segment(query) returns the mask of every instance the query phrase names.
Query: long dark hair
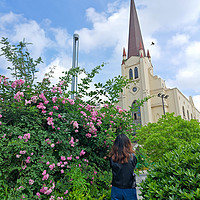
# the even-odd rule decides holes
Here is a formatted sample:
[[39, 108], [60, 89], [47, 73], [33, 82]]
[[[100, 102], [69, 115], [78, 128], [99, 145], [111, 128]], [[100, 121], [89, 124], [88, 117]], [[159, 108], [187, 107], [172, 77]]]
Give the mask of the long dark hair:
[[119, 134], [115, 140], [109, 155], [112, 159], [114, 162], [123, 163], [128, 163], [128, 161], [130, 157], [134, 151], [133, 151], [131, 142], [129, 138], [124, 134]]

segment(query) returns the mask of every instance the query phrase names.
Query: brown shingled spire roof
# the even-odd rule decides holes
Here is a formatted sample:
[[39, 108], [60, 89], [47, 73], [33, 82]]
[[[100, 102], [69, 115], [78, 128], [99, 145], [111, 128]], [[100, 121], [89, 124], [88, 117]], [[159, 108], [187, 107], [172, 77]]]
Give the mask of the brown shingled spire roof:
[[[131, 0], [130, 12], [129, 27], [129, 32], [128, 49], [128, 58], [130, 58], [132, 56], [139, 56], [140, 42], [141, 42], [142, 49], [145, 50], [144, 47], [143, 42], [143, 41], [140, 28], [138, 19], [135, 5], [134, 0]], [[145, 51], [144, 52], [144, 57], [145, 55]]]

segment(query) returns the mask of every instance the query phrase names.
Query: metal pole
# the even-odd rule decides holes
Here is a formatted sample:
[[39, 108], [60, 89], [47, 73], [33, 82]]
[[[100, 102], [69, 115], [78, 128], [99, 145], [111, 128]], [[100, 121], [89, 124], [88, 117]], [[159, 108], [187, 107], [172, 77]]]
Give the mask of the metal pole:
[[165, 111], [164, 98], [166, 99], [170, 96], [168, 95], [167, 95], [159, 93], [157, 96], [161, 98], [162, 98], [162, 102], [163, 112], [165, 116]]
[[[75, 68], [75, 66], [78, 66], [78, 46], [77, 44], [79, 39], [79, 35], [78, 34], [74, 34], [73, 37], [73, 57], [72, 64], [72, 68]], [[77, 90], [77, 76], [75, 81], [75, 76], [72, 76], [72, 80], [71, 91], [74, 92], [76, 88], [76, 92]], [[73, 95], [72, 93], [71, 98], [74, 99], [74, 94]], [[76, 87], [75, 85], [76, 83]]]
[[164, 95], [161, 96], [162, 100], [163, 110], [164, 115], [165, 115], [165, 111], [164, 102]]
[[[76, 55], [77, 57], [76, 62], [77, 60], [76, 64], [76, 67], [78, 67], [78, 63], [79, 49], [79, 39], [77, 39], [77, 55]], [[78, 73], [76, 76], [76, 93], [78, 90], [77, 86], [78, 84]]]

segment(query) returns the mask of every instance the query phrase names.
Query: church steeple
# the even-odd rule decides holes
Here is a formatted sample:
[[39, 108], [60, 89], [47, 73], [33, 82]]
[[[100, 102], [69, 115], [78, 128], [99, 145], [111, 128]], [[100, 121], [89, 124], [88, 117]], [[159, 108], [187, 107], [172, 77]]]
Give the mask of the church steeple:
[[144, 52], [144, 57], [145, 55], [145, 51], [142, 37], [139, 23], [138, 19], [135, 5], [134, 0], [131, 0], [130, 12], [129, 27], [129, 31], [128, 48], [128, 58], [130, 58], [132, 56], [140, 56], [139, 53], [140, 48], [141, 50], [141, 45]]

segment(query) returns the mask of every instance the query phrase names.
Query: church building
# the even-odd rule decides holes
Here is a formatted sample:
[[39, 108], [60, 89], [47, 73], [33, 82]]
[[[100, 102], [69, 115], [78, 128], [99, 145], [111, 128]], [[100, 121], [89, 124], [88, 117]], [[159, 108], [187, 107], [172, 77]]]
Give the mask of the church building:
[[149, 51], [145, 52], [143, 41], [138, 18], [135, 5], [134, 0], [131, 0], [129, 28], [128, 49], [128, 56], [123, 48], [123, 58], [121, 68], [122, 75], [130, 79], [133, 79], [135, 83], [131, 83], [128, 89], [124, 88], [122, 93], [119, 99], [119, 104], [123, 109], [127, 109], [135, 104], [138, 99], [142, 100], [146, 97], [151, 96], [151, 97], [148, 101], [144, 103], [144, 106], [140, 107], [136, 113], [133, 113], [133, 117], [136, 124], [146, 125], [149, 122], [156, 122], [161, 116], [167, 112], [171, 113], [174, 112], [176, 117], [180, 115], [184, 120], [196, 119], [200, 122], [200, 112], [195, 108], [193, 100], [190, 95], [189, 99], [184, 96], [179, 89], [175, 88], [167, 88], [164, 80], [153, 73], [153, 66], [152, 66], [150, 53]]

